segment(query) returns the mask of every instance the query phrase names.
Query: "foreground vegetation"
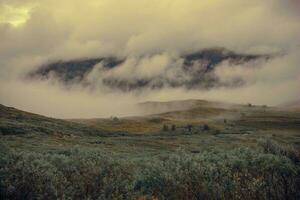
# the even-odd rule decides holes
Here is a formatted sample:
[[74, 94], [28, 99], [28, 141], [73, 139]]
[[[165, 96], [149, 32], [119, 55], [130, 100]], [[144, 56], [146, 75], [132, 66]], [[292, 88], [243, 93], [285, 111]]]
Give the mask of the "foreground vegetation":
[[217, 148], [212, 150], [196, 153], [192, 153], [179, 150], [171, 154], [162, 154], [149, 158], [124, 158], [98, 150], [93, 150], [75, 147], [62, 151], [51, 152], [44, 154], [26, 151], [17, 151], [10, 149], [5, 145], [1, 145], [0, 163], [1, 195], [2, 199], [156, 199], [276, 199], [300, 199], [300, 175], [299, 152], [289, 146], [283, 146], [271, 140], [259, 140], [256, 148], [241, 147], [226, 151]]

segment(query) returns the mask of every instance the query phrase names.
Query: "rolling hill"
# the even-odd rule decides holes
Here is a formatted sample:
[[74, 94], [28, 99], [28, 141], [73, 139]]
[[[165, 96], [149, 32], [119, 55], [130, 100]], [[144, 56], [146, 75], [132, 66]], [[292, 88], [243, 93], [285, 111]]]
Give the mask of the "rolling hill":
[[204, 125], [210, 125], [212, 132], [229, 133], [248, 133], [248, 130], [253, 130], [256, 132], [278, 132], [279, 130], [294, 131], [300, 130], [300, 113], [295, 113], [275, 107], [269, 107], [258, 105], [238, 104], [234, 104], [218, 102], [213, 102], [201, 100], [186, 100], [182, 101], [158, 102], [147, 102], [137, 105], [144, 111], [145, 115], [141, 116], [119, 118], [103, 119], [77, 119], [72, 121], [85, 124], [93, 127], [100, 128], [114, 132], [115, 131], [127, 131], [134, 134], [148, 134], [159, 133], [162, 129], [164, 125], [180, 127], [180, 130], [186, 131], [186, 127], [190, 125], [194, 126], [193, 130], [201, 130]]
[[180, 127], [183, 131], [188, 125], [193, 125], [195, 130], [199, 130], [205, 125], [209, 125], [212, 130], [223, 133], [238, 132], [246, 132], [242, 130], [252, 129], [258, 132], [263, 131], [273, 131], [284, 130], [295, 131], [300, 129], [300, 113], [291, 112], [289, 109], [285, 110], [281, 108], [250, 105], [245, 105], [206, 101], [202, 100], [186, 100], [182, 101], [160, 102], [145, 102], [138, 105], [145, 115], [119, 118], [73, 119], [65, 120], [50, 118], [18, 110], [17, 109], [0, 105], [0, 134], [5, 135], [31, 134], [68, 135], [91, 135], [106, 136], [155, 134], [160, 132], [164, 125]]
[[283, 109], [293, 111], [300, 112], [300, 100], [295, 101], [291, 102], [281, 105], [280, 107]]
[[107, 133], [100, 129], [96, 129], [85, 125], [59, 119], [50, 118], [43, 116], [22, 111], [11, 107], [7, 107], [0, 104], [0, 135], [13, 135], [34, 134], [38, 134], [61, 135], [107, 135]]

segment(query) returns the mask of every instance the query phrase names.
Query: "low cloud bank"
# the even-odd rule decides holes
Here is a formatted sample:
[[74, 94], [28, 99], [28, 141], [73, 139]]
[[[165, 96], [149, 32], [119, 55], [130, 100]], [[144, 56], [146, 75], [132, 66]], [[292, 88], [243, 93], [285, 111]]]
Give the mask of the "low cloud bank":
[[[62, 1], [52, 0], [0, 0], [0, 103], [45, 115], [64, 118], [122, 116], [140, 114], [134, 105], [139, 102], [152, 100], [165, 101], [184, 99], [204, 99], [221, 101], [275, 105], [299, 99], [299, 77], [300, 13], [298, 1], [292, 0], [255, 0], [251, 1], [237, 0], [207, 0], [203, 1], [185, 0], [122, 0], [91, 0], [87, 1], [71, 0]], [[137, 92], [129, 92], [107, 91], [100, 81], [108, 77], [132, 81], [139, 77], [150, 79], [161, 76], [163, 80], [185, 81], [190, 78], [181, 73], [182, 60], [177, 56], [210, 47], [224, 47], [238, 52], [249, 53], [275, 54], [279, 56], [266, 62], [250, 63], [233, 66], [229, 63], [224, 62], [219, 65], [215, 74], [224, 84], [234, 80], [240, 80], [244, 83], [239, 87], [220, 87], [207, 90], [164, 87], [153, 90], [147, 88]], [[89, 57], [100, 57], [103, 56], [128, 57], [121, 67], [111, 71], [103, 71], [100, 63], [85, 79], [95, 84], [95, 89], [88, 89], [76, 84], [68, 88], [53, 79], [45, 81], [29, 80], [22, 79], [28, 72], [43, 64], [52, 60], [65, 60]]]
[[[165, 101], [191, 99], [201, 99], [239, 103], [249, 103], [264, 105], [277, 105], [292, 101], [299, 99], [300, 72], [298, 51], [293, 51], [292, 53], [274, 58], [274, 59], [261, 63], [256, 64], [252, 67], [237, 65], [232, 66], [226, 62], [221, 64], [216, 69], [216, 75], [224, 82], [237, 78], [243, 80], [245, 84], [239, 87], [219, 87], [214, 89], [204, 90], [188, 90], [184, 88], [174, 88], [166, 87], [157, 90], [147, 89], [137, 92], [136, 91], [130, 92], [107, 91], [100, 85], [92, 89], [88, 89], [78, 84], [66, 87], [55, 79], [51, 79], [47, 81], [27, 80], [3, 80], [0, 85], [1, 103], [29, 111], [54, 117], [67, 118], [85, 118], [138, 115], [143, 113], [136, 106], [137, 103], [148, 101]], [[87, 76], [97, 83], [101, 76], [95, 75], [93, 71]], [[118, 76], [137, 76], [132, 73], [123, 72]], [[147, 76], [157, 73], [160, 69], [158, 71], [142, 73], [143, 76]], [[166, 63], [168, 59], [158, 57], [157, 59]], [[157, 65], [164, 69], [164, 66], [158, 61]]]

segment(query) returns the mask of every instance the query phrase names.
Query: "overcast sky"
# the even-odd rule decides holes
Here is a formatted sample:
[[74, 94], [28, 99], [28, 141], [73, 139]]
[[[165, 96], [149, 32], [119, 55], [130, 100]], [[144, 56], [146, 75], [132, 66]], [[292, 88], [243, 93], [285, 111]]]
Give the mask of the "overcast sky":
[[[254, 102], [253, 103], [274, 105], [300, 99], [300, 5], [299, 0], [191, 0], [38, 0], [0, 0], [0, 103], [33, 112], [55, 117], [98, 117], [114, 115], [130, 115], [136, 113], [133, 105], [138, 102], [149, 100], [166, 100], [197, 98], [240, 103]], [[162, 72], [167, 67], [176, 67], [175, 55], [192, 52], [208, 47], [224, 47], [237, 52], [272, 54], [281, 55], [265, 63], [259, 63], [257, 67], [245, 70], [242, 66], [229, 67], [227, 63], [222, 63], [216, 73], [223, 80], [236, 76], [243, 77], [247, 84], [243, 87], [233, 88], [222, 88], [206, 91], [164, 88], [157, 91], [145, 91], [141, 94], [127, 93], [107, 93], [101, 90], [91, 91], [77, 85], [67, 89], [55, 81], [29, 81], [23, 79], [24, 74], [50, 60], [62, 59], [66, 60], [85, 57], [114, 56], [127, 57], [128, 61], [118, 71], [114, 72], [113, 76], [153, 76]], [[97, 80], [98, 74], [90, 74], [89, 78]], [[142, 64], [134, 64], [134, 59], [142, 59]]]

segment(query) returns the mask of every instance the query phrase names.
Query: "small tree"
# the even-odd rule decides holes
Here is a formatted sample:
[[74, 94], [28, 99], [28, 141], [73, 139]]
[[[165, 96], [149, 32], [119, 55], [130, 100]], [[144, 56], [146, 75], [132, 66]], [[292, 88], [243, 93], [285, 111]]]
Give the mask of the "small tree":
[[162, 130], [165, 131], [169, 131], [169, 129], [168, 125], [164, 124]]
[[114, 117], [112, 118], [113, 122], [119, 122], [119, 118], [118, 117]]
[[173, 131], [176, 131], [176, 125], [173, 124], [171, 127], [172, 132]]
[[192, 125], [187, 125], [187, 128], [189, 132], [191, 132], [193, 127]]
[[209, 126], [206, 124], [203, 126], [203, 130], [206, 131], [210, 130]]

